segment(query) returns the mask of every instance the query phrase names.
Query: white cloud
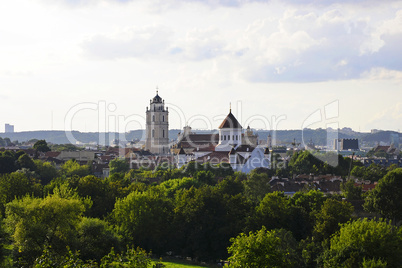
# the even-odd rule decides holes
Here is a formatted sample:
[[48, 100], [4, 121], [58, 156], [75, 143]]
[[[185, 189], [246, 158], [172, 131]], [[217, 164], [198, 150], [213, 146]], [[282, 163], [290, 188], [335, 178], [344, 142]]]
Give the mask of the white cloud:
[[374, 115], [373, 119], [369, 121], [368, 126], [373, 129], [374, 128], [378, 128], [378, 126], [382, 126], [383, 129], [396, 130], [397, 130], [398, 124], [396, 124], [396, 122], [400, 122], [402, 119], [402, 103], [400, 102], [396, 102], [398, 103], [392, 102], [394, 103], [389, 103], [388, 108], [381, 111]]
[[367, 71], [362, 74], [362, 78], [373, 80], [398, 80], [396, 81], [402, 82], [402, 71], [389, 70], [384, 68], [372, 68], [371, 70]]
[[136, 28], [132, 28], [110, 35], [99, 34], [91, 37], [84, 41], [81, 45], [86, 56], [102, 59], [136, 58], [157, 58], [162, 55], [166, 55], [169, 49], [170, 39], [172, 32], [168, 29], [162, 26], [146, 26], [148, 27]]

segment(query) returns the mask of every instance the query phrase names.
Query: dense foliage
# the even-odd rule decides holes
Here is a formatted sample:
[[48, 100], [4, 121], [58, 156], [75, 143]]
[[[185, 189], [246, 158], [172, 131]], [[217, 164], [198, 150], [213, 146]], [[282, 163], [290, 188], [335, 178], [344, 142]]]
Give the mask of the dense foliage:
[[[71, 159], [57, 169], [53, 164], [32, 159], [23, 152], [0, 152], [0, 211], [3, 219], [0, 223], [0, 259], [6, 267], [151, 267], [151, 257], [178, 256], [209, 262], [229, 259], [231, 267], [384, 267], [402, 263], [401, 244], [402, 231], [398, 224], [401, 219], [401, 195], [402, 169], [394, 168], [384, 170], [376, 188], [366, 195], [347, 178], [351, 160], [336, 157], [340, 166], [333, 168], [305, 152], [295, 154], [282, 174], [297, 174], [303, 172], [318, 174], [334, 173], [345, 178], [342, 188], [345, 195], [325, 195], [319, 189], [307, 188], [290, 196], [283, 193], [272, 191], [269, 180], [280, 171], [257, 169], [248, 174], [236, 173], [227, 165], [198, 164], [193, 161], [180, 169], [160, 166], [153, 170], [130, 170], [124, 160], [118, 159], [111, 162], [111, 175], [107, 178], [99, 178], [94, 176], [89, 165], [82, 165]], [[370, 220], [360, 219], [353, 204], [343, 199], [364, 202], [370, 217], [380, 216], [388, 220]], [[353, 164], [355, 173], [364, 168], [363, 177], [374, 172], [375, 167], [366, 168]]]

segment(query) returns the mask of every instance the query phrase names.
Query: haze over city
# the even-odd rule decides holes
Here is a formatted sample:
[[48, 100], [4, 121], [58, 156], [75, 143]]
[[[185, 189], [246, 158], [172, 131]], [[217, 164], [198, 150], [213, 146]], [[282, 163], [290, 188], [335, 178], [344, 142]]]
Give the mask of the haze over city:
[[[193, 128], [216, 128], [227, 113], [231, 102], [233, 112], [243, 123], [252, 118], [266, 118], [272, 123], [272, 117], [285, 116], [276, 127], [280, 129], [300, 129], [307, 118], [315, 111], [335, 102], [338, 108], [338, 116], [334, 119], [340, 127], [350, 127], [358, 131], [377, 129], [398, 130], [402, 128], [402, 60], [401, 56], [402, 30], [402, 1], [207, 1], [53, 0], [13, 0], [0, 3], [0, 125], [0, 132], [4, 131], [4, 123], [14, 124], [16, 131], [45, 130], [65, 130], [66, 117], [73, 108], [84, 103], [105, 108], [104, 118], [137, 116], [138, 122], [125, 125], [123, 129], [114, 129], [108, 120], [106, 130], [122, 132], [145, 127], [145, 110], [157, 88], [170, 110], [170, 129], [180, 129], [190, 120]], [[99, 110], [88, 110], [76, 112], [70, 128], [81, 131], [99, 131]], [[268, 128], [259, 119], [251, 123], [252, 128]], [[310, 127], [326, 127], [324, 121]]]

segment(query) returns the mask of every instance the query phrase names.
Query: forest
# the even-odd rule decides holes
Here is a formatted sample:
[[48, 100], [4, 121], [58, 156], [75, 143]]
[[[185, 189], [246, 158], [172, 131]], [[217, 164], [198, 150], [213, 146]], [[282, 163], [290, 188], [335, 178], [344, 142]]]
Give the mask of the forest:
[[[402, 169], [395, 166], [385, 168], [378, 166], [364, 167], [358, 162], [339, 156], [339, 166], [333, 167], [320, 161], [307, 151], [294, 154], [286, 168], [276, 169], [255, 169], [249, 174], [234, 172], [228, 164], [214, 165], [191, 162], [180, 169], [167, 166], [158, 166], [155, 170], [130, 169], [125, 159], [116, 159], [110, 162], [110, 177], [99, 178], [92, 175], [91, 165], [80, 165], [74, 160], [67, 161], [58, 169], [51, 163], [31, 158], [22, 151], [14, 152], [5, 150], [0, 153], [0, 244], [0, 260], [3, 267], [164, 267], [156, 260], [169, 258], [188, 259], [213, 265], [224, 262], [226, 267], [398, 267], [402, 261]], [[342, 194], [325, 194], [311, 184], [291, 196], [284, 193], [272, 191], [269, 181], [274, 176], [293, 178], [294, 174], [336, 174], [343, 177]], [[350, 168], [352, 176], [378, 182], [373, 190], [365, 192], [348, 179]], [[356, 204], [361, 204], [365, 210], [357, 212]]]

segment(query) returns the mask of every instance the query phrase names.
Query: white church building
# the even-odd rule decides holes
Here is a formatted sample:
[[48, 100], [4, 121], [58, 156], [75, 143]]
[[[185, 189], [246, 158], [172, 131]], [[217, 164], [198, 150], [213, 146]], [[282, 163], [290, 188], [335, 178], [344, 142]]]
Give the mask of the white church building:
[[169, 124], [168, 109], [165, 105], [165, 101], [160, 97], [157, 90], [155, 97], [150, 100], [150, 106], [146, 108], [146, 132], [145, 149], [155, 157], [163, 157], [172, 158], [176, 167], [180, 168], [191, 161], [194, 161], [201, 164], [208, 162], [214, 164], [226, 163], [230, 164], [234, 171], [240, 171], [244, 173], [248, 173], [255, 168], [270, 168], [271, 164], [270, 162], [271, 156], [269, 149], [258, 145], [258, 136], [253, 133], [249, 126], [244, 133], [241, 125], [232, 113], [230, 108], [229, 113], [218, 128], [218, 133], [208, 134], [198, 134], [191, 132], [191, 127], [187, 126], [184, 129], [179, 135], [175, 144], [170, 147], [169, 140]]
[[[190, 127], [185, 127], [183, 134], [179, 135], [178, 141], [172, 151], [176, 153], [176, 166], [179, 168], [191, 161], [199, 163], [205, 163], [209, 162], [212, 164], [229, 163], [234, 171], [240, 171], [244, 173], [248, 173], [255, 168], [270, 168], [271, 164], [270, 162], [271, 156], [269, 149], [259, 146], [248, 139], [251, 134], [245, 135], [242, 127], [230, 109], [229, 113], [218, 128], [218, 134], [198, 134], [192, 133]], [[248, 128], [246, 133], [250, 133], [250, 128]]]

